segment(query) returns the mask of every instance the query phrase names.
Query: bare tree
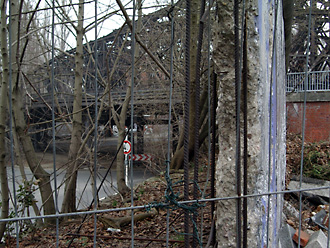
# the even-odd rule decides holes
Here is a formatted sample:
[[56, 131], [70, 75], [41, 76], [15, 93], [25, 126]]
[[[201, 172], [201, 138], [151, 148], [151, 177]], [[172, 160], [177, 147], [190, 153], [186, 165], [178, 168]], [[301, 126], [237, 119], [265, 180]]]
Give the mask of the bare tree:
[[78, 152], [81, 144], [82, 130], [82, 95], [83, 73], [83, 43], [84, 29], [83, 25], [84, 19], [84, 0], [80, 0], [78, 10], [78, 17], [77, 15], [78, 23], [75, 28], [76, 32], [76, 44], [77, 44], [75, 56], [75, 78], [74, 91], [73, 114], [72, 119], [73, 121], [71, 139], [68, 161], [69, 161], [69, 165], [68, 165], [65, 178], [66, 178], [67, 182], [65, 186], [65, 193], [63, 202], [62, 207], [62, 212], [71, 212], [76, 211], [76, 184], [77, 178], [78, 156]]
[[[199, 11], [201, 7], [199, 1], [191, 1], [191, 19], [190, 28], [191, 32], [190, 41], [190, 85], [189, 113], [183, 113], [185, 114], [189, 114], [189, 144], [188, 148], [190, 157], [192, 160], [194, 153], [194, 145], [196, 137], [195, 135], [196, 117], [196, 97], [200, 97], [200, 105], [198, 110], [201, 114], [198, 118], [199, 125], [197, 126], [199, 135], [198, 134], [198, 139], [199, 144], [202, 144], [207, 136], [205, 131], [206, 127], [207, 111], [207, 100], [208, 96], [206, 93], [208, 88], [204, 87], [203, 92], [200, 96], [196, 96], [196, 84], [197, 77], [201, 78], [202, 71], [200, 65], [196, 62], [198, 62], [197, 54], [200, 52], [199, 49], [202, 49], [202, 45], [198, 49], [198, 39], [200, 35], [204, 35], [202, 31], [199, 35], [199, 28], [203, 23], [200, 20]], [[184, 151], [183, 147], [184, 133], [184, 128], [181, 128], [180, 131], [179, 141], [172, 159], [171, 162], [171, 169], [179, 169], [183, 167], [183, 156]], [[209, 49], [205, 47], [206, 51]]]
[[[7, 151], [6, 146], [6, 127], [8, 119], [7, 117], [8, 109], [7, 110], [8, 102], [8, 94], [9, 66], [8, 62], [7, 31], [7, 24], [6, 11], [7, 1], [1, 0], [0, 5], [1, 9], [0, 16], [1, 16], [0, 31], [1, 58], [2, 72], [0, 76], [1, 81], [0, 88], [0, 171], [1, 193], [1, 218], [4, 219], [8, 217], [9, 209], [9, 195], [7, 174], [6, 165], [6, 155]], [[5, 231], [6, 226], [6, 222], [2, 222], [0, 225], [0, 240], [1, 240]]]
[[[21, 57], [24, 56], [24, 50], [21, 50], [21, 20], [22, 4], [17, 0], [11, 2], [12, 19], [11, 22], [11, 38], [12, 44], [10, 44], [12, 53], [11, 55], [12, 71], [12, 85], [13, 117], [15, 130], [19, 138], [20, 143], [22, 147], [28, 164], [30, 168], [37, 180], [42, 200], [44, 212], [47, 215], [55, 213], [55, 208], [51, 185], [50, 184], [50, 175], [42, 167], [39, 163], [30, 137], [26, 131], [28, 128], [25, 120], [23, 104], [24, 97], [21, 97], [24, 95], [22, 81], [20, 80], [21, 72]], [[47, 219], [46, 222], [52, 222], [55, 220]]]

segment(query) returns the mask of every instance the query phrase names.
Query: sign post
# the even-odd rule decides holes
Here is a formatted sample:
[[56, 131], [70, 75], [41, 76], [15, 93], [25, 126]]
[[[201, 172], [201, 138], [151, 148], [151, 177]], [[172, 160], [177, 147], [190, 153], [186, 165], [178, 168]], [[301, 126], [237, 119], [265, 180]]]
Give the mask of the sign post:
[[130, 141], [127, 140], [127, 135], [126, 138], [123, 143], [123, 146], [125, 158], [125, 182], [128, 187], [129, 187], [128, 177], [129, 171], [129, 165], [128, 154], [132, 153], [131, 152], [131, 145]]

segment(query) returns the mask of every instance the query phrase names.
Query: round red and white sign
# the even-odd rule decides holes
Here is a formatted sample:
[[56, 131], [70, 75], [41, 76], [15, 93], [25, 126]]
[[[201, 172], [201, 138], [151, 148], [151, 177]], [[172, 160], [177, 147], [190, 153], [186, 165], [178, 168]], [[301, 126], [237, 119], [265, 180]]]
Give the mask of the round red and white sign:
[[124, 152], [124, 154], [129, 154], [131, 151], [131, 144], [128, 140], [124, 140], [123, 146]]

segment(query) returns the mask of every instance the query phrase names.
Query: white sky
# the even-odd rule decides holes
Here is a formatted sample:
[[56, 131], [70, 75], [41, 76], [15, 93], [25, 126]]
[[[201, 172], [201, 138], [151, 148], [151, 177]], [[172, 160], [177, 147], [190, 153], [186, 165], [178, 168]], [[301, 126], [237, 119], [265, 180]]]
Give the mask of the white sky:
[[[105, 20], [104, 22], [98, 24], [97, 30], [99, 38], [104, 36], [110, 33], [115, 29], [119, 28], [124, 22], [124, 18], [121, 16], [121, 12], [119, 10], [118, 14], [113, 15]], [[104, 0], [100, 0], [97, 4], [98, 8], [97, 10], [99, 17], [105, 15], [105, 13], [110, 13], [120, 9], [119, 8], [115, 0], [106, 1]], [[95, 21], [95, 1], [92, 0], [91, 3], [87, 3], [85, 6], [85, 18], [84, 25], [85, 27]], [[161, 4], [165, 4], [170, 2], [167, 0], [159, 0], [161, 1], [153, 0], [144, 0], [143, 5], [143, 14], [147, 14], [155, 11], [155, 8], [149, 8], [152, 6], [157, 6]], [[126, 7], [128, 13], [132, 19], [133, 0], [122, 0], [123, 5]], [[70, 50], [70, 46], [75, 48], [75, 39], [73, 34], [70, 34], [66, 41], [69, 46], [66, 48]], [[74, 7], [76, 8], [68, 7], [65, 9], [70, 10], [69, 15], [72, 20], [76, 20], [77, 18], [75, 11], [77, 11], [77, 6]], [[95, 40], [95, 29], [87, 31], [86, 35], [89, 40]], [[61, 25], [57, 25], [56, 30], [59, 34], [63, 26]], [[73, 4], [77, 4], [79, 1], [75, 0], [70, 2]]]

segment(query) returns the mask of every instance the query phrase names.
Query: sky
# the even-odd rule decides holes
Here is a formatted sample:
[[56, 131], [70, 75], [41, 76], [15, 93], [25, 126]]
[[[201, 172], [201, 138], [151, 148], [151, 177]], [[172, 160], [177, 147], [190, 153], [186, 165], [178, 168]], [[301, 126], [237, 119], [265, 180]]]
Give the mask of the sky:
[[[110, 13], [114, 13], [112, 15], [107, 17], [105, 21], [98, 23], [97, 28], [97, 37], [102, 37], [110, 33], [115, 29], [119, 28], [124, 22], [124, 18], [115, 0], [106, 1], [102, 0], [98, 1], [96, 5], [94, 0], [90, 1], [86, 0], [85, 9], [85, 17], [84, 26], [86, 27], [95, 24], [95, 9], [97, 5], [97, 12], [99, 17], [104, 16]], [[142, 14], [147, 14], [152, 12], [156, 10], [155, 6], [163, 5], [171, 2], [167, 0], [144, 0], [142, 4], [143, 6]], [[75, 43], [74, 30], [68, 25], [65, 27], [69, 27], [71, 31], [70, 31], [62, 25], [56, 25], [56, 30], [60, 35], [65, 29], [68, 35], [69, 36], [65, 39], [67, 44], [66, 50], [75, 47]], [[77, 4], [79, 2], [76, 0], [70, 2], [75, 6], [65, 7], [71, 20], [77, 20], [77, 16], [76, 13], [78, 8]], [[126, 9], [131, 19], [132, 19], [133, 0], [121, 0]], [[88, 40], [95, 40], [95, 27], [87, 31], [86, 36]], [[50, 6], [50, 0], [46, 0], [46, 6]], [[59, 23], [65, 21], [63, 20], [56, 19], [55, 22]], [[61, 4], [63, 3], [57, 3], [57, 6]], [[67, 0], [58, 0], [61, 1], [69, 1]]]

